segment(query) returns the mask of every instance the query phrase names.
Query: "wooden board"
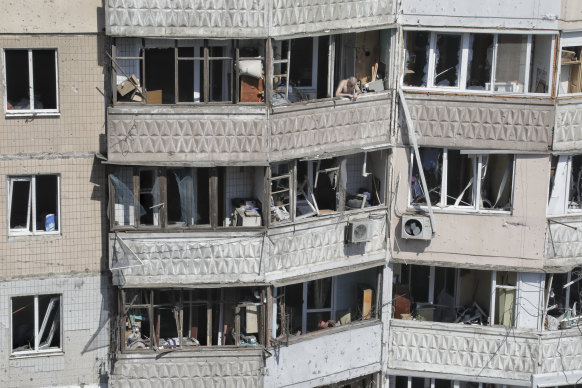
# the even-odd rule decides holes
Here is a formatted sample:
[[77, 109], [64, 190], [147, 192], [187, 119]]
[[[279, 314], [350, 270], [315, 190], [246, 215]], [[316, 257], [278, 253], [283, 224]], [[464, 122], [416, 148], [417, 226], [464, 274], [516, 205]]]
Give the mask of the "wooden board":
[[255, 78], [250, 76], [246, 76], [240, 75], [240, 102], [262, 102], [263, 100], [264, 82], [262, 78]]

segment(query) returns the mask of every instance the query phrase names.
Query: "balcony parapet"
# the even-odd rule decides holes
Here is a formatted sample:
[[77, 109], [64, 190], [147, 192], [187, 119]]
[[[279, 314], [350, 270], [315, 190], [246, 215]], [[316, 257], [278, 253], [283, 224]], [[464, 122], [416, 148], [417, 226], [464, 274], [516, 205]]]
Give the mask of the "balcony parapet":
[[551, 271], [557, 271], [562, 272], [571, 270], [574, 267], [582, 265], [582, 216], [568, 216], [566, 217], [553, 217], [548, 219], [546, 238], [545, 250], [544, 269]]
[[571, 151], [579, 152], [582, 147], [582, 98], [571, 98], [567, 99], [559, 99], [556, 107], [556, 111], [554, 135], [552, 146], [553, 150], [566, 152]]
[[[551, 137], [555, 110], [553, 102], [549, 100], [540, 100], [529, 98], [510, 98], [481, 96], [431, 95], [416, 93], [405, 93], [410, 112], [418, 138], [418, 144], [424, 146], [447, 147], [460, 147], [472, 149], [488, 149], [534, 151], [547, 151]], [[405, 126], [401, 141], [408, 143], [408, 137]]]

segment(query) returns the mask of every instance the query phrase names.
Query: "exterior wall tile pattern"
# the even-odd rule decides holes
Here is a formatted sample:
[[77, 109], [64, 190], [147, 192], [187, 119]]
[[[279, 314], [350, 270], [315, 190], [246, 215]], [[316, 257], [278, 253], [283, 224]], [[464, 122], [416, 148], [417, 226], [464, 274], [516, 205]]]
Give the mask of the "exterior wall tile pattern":
[[335, 149], [347, 149], [359, 146], [369, 145], [375, 142], [388, 142], [390, 119], [390, 100], [385, 98], [380, 100], [350, 103], [339, 102], [335, 104], [325, 104], [321, 107], [272, 114], [270, 119], [271, 135], [271, 155], [273, 159], [282, 159], [317, 153], [329, 152]]
[[231, 160], [257, 161], [266, 160], [266, 119], [262, 117], [241, 117], [237, 118], [220, 116], [215, 117], [147, 115], [130, 116], [126, 115], [109, 115], [108, 156], [111, 161], [118, 162], [143, 161], [205, 161], [209, 162]]
[[539, 373], [545, 373], [571, 371], [582, 370], [582, 357], [579, 356], [582, 354], [582, 338], [578, 326], [567, 330], [561, 330], [553, 333], [542, 340], [542, 361]]
[[246, 357], [226, 356], [205, 358], [205, 351], [199, 354], [188, 358], [163, 358], [159, 360], [151, 359], [127, 360], [121, 359], [116, 362], [116, 368], [110, 383], [112, 388], [126, 388], [138, 386], [148, 388], [163, 388], [169, 386], [215, 388], [251, 388], [260, 387], [262, 379], [261, 372], [261, 357]]
[[411, 116], [417, 133], [419, 145], [434, 146], [452, 146], [474, 148], [516, 149], [527, 151], [546, 151], [549, 143], [554, 122], [554, 110], [552, 106], [520, 104], [473, 102], [465, 100], [421, 99], [409, 98], [408, 103]]
[[213, 36], [233, 37], [242, 36], [266, 36], [266, 0], [180, 0], [176, 1], [170, 0], [143, 1], [129, 0], [107, 0], [106, 5], [107, 10], [106, 23], [109, 34], [116, 35], [137, 36], [141, 35], [160, 36], [164, 35], [185, 36], [198, 36], [202, 33], [208, 37]]
[[509, 330], [505, 335], [499, 332], [493, 334], [483, 330], [479, 327], [469, 330], [446, 329], [434, 326], [430, 323], [419, 325], [409, 325], [410, 321], [403, 323], [392, 320], [390, 334], [390, 351], [389, 364], [391, 368], [419, 370], [441, 373], [445, 369], [451, 373], [465, 375], [501, 378], [506, 378], [509, 372], [516, 378], [530, 381], [530, 375], [534, 372], [538, 357], [538, 341], [536, 336], [520, 336]]
[[321, 31], [325, 29], [339, 29], [344, 28], [348, 25], [353, 28], [359, 26], [369, 27], [393, 22], [392, 9], [392, 0], [386, 0], [273, 0], [272, 21], [273, 35], [278, 35], [301, 32], [310, 32]]
[[558, 104], [556, 108], [556, 119], [553, 142], [553, 149], [559, 151], [579, 151], [582, 147], [582, 104], [568, 104], [562, 105]]
[[545, 260], [544, 267], [563, 267], [564, 270], [569, 270], [574, 266], [582, 264], [582, 221], [573, 222], [562, 219], [559, 221], [578, 229], [574, 229], [565, 225], [549, 222], [546, 235], [545, 254]]

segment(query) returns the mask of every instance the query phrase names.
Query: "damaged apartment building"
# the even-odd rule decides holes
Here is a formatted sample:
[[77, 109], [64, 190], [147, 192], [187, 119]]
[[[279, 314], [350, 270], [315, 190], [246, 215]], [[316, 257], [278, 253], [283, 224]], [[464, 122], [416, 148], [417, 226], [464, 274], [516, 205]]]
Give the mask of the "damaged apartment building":
[[[244, 1], [233, 2], [109, 0], [105, 5], [107, 76], [106, 145], [108, 256], [114, 307], [111, 312], [111, 386], [316, 387], [574, 387], [582, 381], [581, 289], [582, 283], [582, 219], [581, 92], [582, 8], [574, 1], [522, 0], [518, 5], [487, 1], [476, 4], [452, 0], [437, 5], [418, 0]], [[358, 98], [336, 98], [337, 85], [354, 75], [358, 81]]]

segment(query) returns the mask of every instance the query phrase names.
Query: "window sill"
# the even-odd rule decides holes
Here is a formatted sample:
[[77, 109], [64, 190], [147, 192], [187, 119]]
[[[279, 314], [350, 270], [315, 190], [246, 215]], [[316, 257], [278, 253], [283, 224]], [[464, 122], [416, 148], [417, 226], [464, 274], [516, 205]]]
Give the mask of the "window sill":
[[[477, 210], [470, 208], [449, 208], [451, 207], [444, 208], [433, 206], [432, 209], [434, 213], [443, 214], [485, 215], [490, 215], [505, 216], [512, 215], [512, 211], [502, 210]], [[428, 206], [422, 206], [408, 205], [407, 211], [412, 212], [416, 212], [421, 211], [428, 212]]]
[[28, 234], [9, 233], [8, 237], [8, 241], [21, 241], [44, 240], [57, 240], [62, 238], [62, 235], [60, 231], [55, 232], [37, 233], [38, 234], [26, 233]]
[[57, 118], [61, 116], [61, 113], [57, 111], [55, 112], [12, 112], [6, 111], [5, 114], [5, 118], [33, 118], [42, 117]]
[[12, 360], [20, 359], [35, 358], [43, 357], [62, 356], [65, 354], [61, 349], [53, 349], [55, 350], [35, 351], [27, 351], [12, 353], [9, 358]]

